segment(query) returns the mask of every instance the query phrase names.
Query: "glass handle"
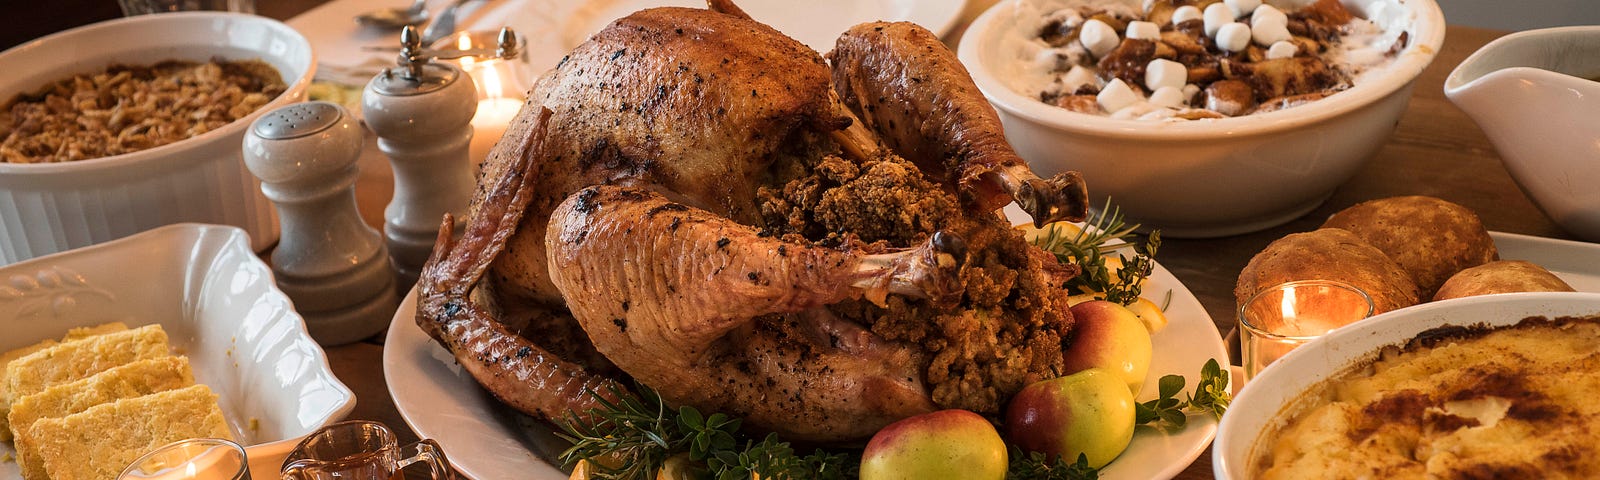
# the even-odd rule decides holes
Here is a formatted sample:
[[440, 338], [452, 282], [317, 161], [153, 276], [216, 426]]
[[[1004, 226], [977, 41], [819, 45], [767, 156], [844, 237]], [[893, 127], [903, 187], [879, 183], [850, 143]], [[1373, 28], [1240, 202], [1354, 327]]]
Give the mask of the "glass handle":
[[453, 471], [441, 447], [433, 439], [424, 439], [402, 448], [402, 451], [411, 452], [410, 457], [400, 460], [395, 468], [399, 470], [420, 462], [425, 462], [429, 468], [432, 480], [454, 480]]
[[312, 480], [312, 476], [307, 473], [307, 460], [302, 459], [294, 461], [284, 466], [281, 472], [281, 478], [284, 480]]

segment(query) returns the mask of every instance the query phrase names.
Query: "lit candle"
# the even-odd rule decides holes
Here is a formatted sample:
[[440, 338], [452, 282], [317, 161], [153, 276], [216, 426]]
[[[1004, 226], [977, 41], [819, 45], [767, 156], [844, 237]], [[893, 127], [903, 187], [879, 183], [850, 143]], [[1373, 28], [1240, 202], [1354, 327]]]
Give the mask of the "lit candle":
[[511, 121], [519, 111], [523, 102], [515, 98], [488, 98], [481, 100], [478, 104], [477, 111], [471, 123], [474, 131], [469, 150], [470, 160], [474, 166], [480, 165], [487, 157], [493, 147], [503, 135]]
[[133, 462], [118, 478], [125, 480], [236, 480], [248, 477], [248, 459], [242, 447], [227, 440], [206, 438], [185, 440], [164, 446]]
[[[521, 59], [478, 59], [468, 56], [457, 60], [463, 71], [468, 73], [478, 91], [479, 101], [475, 115], [471, 122], [474, 132], [469, 147], [469, 160], [476, 169], [488, 156], [494, 145], [498, 142], [521, 107], [524, 85], [517, 69], [526, 67]], [[455, 47], [461, 50], [493, 48], [496, 32], [459, 32], [455, 38]]]
[[1262, 291], [1243, 304], [1239, 311], [1242, 330], [1242, 354], [1247, 377], [1252, 377], [1259, 371], [1299, 346], [1315, 339], [1332, 330], [1371, 315], [1374, 308], [1370, 298], [1358, 288], [1340, 282], [1314, 280], [1285, 283]]

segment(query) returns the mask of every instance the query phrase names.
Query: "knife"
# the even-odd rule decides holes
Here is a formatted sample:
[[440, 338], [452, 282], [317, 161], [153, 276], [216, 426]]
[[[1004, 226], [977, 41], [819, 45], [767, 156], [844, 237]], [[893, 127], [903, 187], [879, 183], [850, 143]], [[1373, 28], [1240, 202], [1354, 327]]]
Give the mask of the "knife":
[[457, 0], [440, 12], [436, 19], [426, 27], [422, 35], [422, 45], [429, 46], [438, 40], [455, 32], [456, 30], [457, 12], [466, 4], [474, 0]]

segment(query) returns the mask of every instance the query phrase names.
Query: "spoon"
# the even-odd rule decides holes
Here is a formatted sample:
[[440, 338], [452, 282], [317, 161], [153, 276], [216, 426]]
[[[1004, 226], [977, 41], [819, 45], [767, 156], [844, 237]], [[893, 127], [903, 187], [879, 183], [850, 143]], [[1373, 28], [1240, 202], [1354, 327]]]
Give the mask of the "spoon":
[[384, 8], [363, 13], [355, 17], [356, 22], [364, 26], [385, 29], [397, 29], [409, 25], [419, 25], [429, 19], [429, 14], [426, 8], [426, 0], [416, 0], [407, 8]]

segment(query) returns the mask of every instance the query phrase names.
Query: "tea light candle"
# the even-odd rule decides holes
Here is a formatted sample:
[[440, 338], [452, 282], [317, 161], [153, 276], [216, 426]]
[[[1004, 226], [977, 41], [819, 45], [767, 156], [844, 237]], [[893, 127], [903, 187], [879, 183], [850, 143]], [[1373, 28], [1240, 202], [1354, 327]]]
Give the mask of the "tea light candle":
[[250, 478], [248, 467], [248, 458], [243, 448], [234, 442], [222, 439], [201, 438], [180, 441], [159, 448], [145, 455], [131, 464], [117, 477], [121, 480], [237, 480]]
[[1252, 377], [1262, 369], [1301, 345], [1310, 342], [1330, 331], [1371, 315], [1374, 307], [1369, 296], [1357, 288], [1341, 282], [1320, 280], [1285, 283], [1262, 291], [1239, 307], [1243, 361], [1247, 377]]
[[[475, 115], [471, 121], [473, 135], [469, 148], [469, 160], [475, 169], [486, 159], [489, 153], [502, 136], [521, 107], [525, 88], [520, 69], [526, 68], [525, 61], [520, 58], [510, 59], [476, 59], [472, 57], [465, 57], [454, 61], [471, 77], [478, 92], [478, 103]], [[446, 39], [457, 49], [464, 50], [493, 48], [497, 32], [462, 32]]]
[[469, 156], [474, 165], [480, 165], [487, 157], [493, 147], [503, 135], [512, 120], [519, 111], [523, 104], [519, 99], [503, 98], [486, 98], [479, 101], [476, 113], [471, 122], [474, 131], [469, 150]]

